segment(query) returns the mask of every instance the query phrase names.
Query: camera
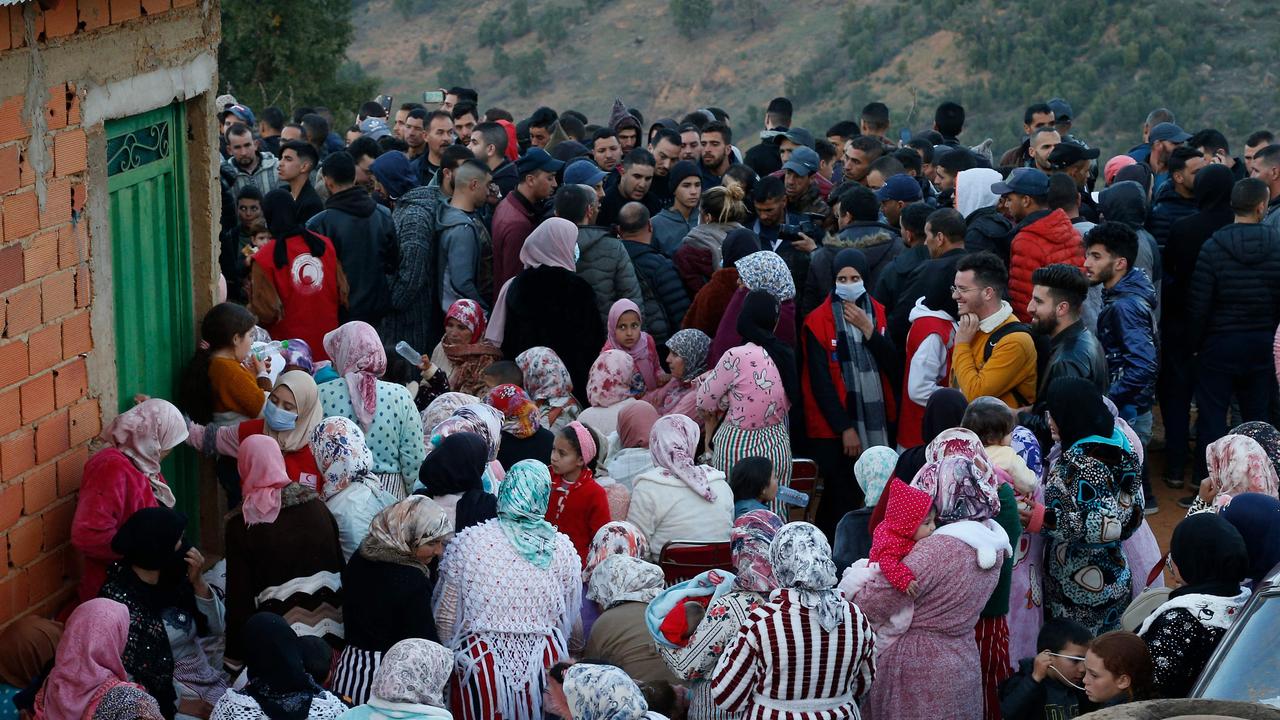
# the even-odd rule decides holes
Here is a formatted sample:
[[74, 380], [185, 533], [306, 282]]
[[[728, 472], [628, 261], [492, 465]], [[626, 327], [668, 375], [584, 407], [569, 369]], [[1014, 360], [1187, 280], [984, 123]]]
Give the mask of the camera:
[[801, 233], [816, 241], [821, 241], [823, 233], [823, 222], [826, 216], [821, 213], [804, 213], [804, 219], [796, 223], [784, 223], [779, 226], [778, 238], [790, 242], [799, 240]]

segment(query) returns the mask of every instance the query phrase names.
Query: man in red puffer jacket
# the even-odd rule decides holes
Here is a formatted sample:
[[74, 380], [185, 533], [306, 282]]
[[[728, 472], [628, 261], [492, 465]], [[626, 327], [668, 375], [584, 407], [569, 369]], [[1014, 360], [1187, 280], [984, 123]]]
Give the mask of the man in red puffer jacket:
[[1010, 246], [1010, 266], [1008, 291], [1011, 305], [1020, 321], [1027, 322], [1031, 319], [1027, 309], [1032, 292], [1032, 273], [1039, 268], [1056, 263], [1063, 263], [1082, 268], [1084, 256], [1081, 235], [1073, 226], [1070, 218], [1060, 209], [1051, 210], [1046, 205], [1049, 183], [1048, 176], [1037, 168], [1015, 168], [1004, 182], [996, 182], [990, 187], [993, 193], [1003, 198], [1016, 224]]

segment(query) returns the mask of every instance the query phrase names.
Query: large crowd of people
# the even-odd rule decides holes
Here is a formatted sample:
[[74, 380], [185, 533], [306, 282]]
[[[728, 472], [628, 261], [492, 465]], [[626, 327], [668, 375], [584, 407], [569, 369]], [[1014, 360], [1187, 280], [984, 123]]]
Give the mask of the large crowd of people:
[[[796, 125], [786, 97], [768, 102], [762, 129], [712, 106], [650, 121], [620, 101], [598, 118], [541, 106], [521, 121], [459, 86], [438, 105], [369, 101], [342, 138], [325, 108], [249, 108], [227, 95], [217, 99], [223, 141], [222, 300], [202, 318], [199, 345], [175, 396], [146, 398], [108, 424], [86, 466], [71, 534], [82, 563], [76, 606], [61, 622], [26, 614], [0, 635], [0, 715], [53, 720], [311, 718], [897, 720], [1052, 720], [1131, 701], [1185, 697], [1245, 602], [1280, 560], [1280, 433], [1275, 429], [1280, 312], [1280, 147], [1266, 130], [1248, 136], [1240, 159], [1217, 129], [1184, 132], [1168, 109], [1152, 111], [1133, 150], [1103, 158], [1060, 97], [1026, 108], [1024, 141], [999, 156], [965, 132], [964, 108], [943, 102], [929, 129], [891, 141], [889, 109], [877, 102], [820, 135]], [[182, 443], [204, 454], [230, 510], [217, 563], [187, 541], [161, 462]], [[1165, 548], [1146, 521], [1158, 508], [1152, 483], [1195, 488]]]

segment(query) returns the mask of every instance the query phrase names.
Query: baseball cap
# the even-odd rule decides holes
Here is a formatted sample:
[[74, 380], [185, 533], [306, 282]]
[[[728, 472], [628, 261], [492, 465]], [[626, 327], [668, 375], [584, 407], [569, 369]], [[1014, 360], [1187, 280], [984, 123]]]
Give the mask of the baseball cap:
[[1077, 143], [1065, 141], [1057, 145], [1051, 152], [1047, 159], [1050, 168], [1056, 170], [1062, 170], [1084, 160], [1098, 159], [1101, 150], [1094, 148], [1087, 148]]
[[362, 135], [369, 137], [374, 140], [378, 140], [391, 134], [386, 122], [383, 118], [375, 117], [368, 117], [359, 124], [359, 129]]
[[534, 171], [539, 170], [554, 173], [558, 171], [564, 166], [563, 162], [555, 159], [541, 148], [533, 147], [528, 150], [525, 155], [519, 158], [517, 162], [517, 169], [521, 176]]
[[1063, 98], [1053, 98], [1046, 103], [1054, 113], [1055, 117], [1055, 122], [1061, 122], [1065, 120], [1070, 120], [1073, 116], [1072, 108]]
[[1182, 143], [1191, 138], [1191, 134], [1187, 133], [1174, 123], [1168, 122], [1164, 122], [1158, 124], [1150, 130], [1148, 138], [1150, 143], [1154, 143], [1160, 141], [1169, 141], [1177, 143]]
[[799, 175], [807, 177], [817, 171], [820, 163], [819, 158], [816, 152], [808, 147], [801, 146], [793, 151], [790, 158], [783, 166], [783, 170], [790, 170]]
[[1015, 168], [1004, 181], [993, 183], [990, 188], [992, 193], [999, 196], [1011, 193], [1015, 193], [1035, 197], [1043, 197], [1048, 194], [1049, 184], [1048, 175], [1036, 168]]
[[216, 96], [215, 105], [219, 113], [226, 112], [229, 107], [233, 105], [239, 104], [237, 100], [233, 95], [227, 94]]
[[888, 178], [883, 186], [874, 192], [878, 201], [914, 201], [922, 199], [922, 193], [920, 185], [913, 177], [899, 173]]
[[811, 132], [804, 128], [796, 127], [787, 130], [778, 134], [774, 139], [775, 143], [780, 143], [784, 138], [794, 143], [812, 149], [816, 143]]
[[226, 112], [233, 115], [248, 126], [253, 127], [256, 123], [255, 117], [251, 109], [244, 105], [236, 103], [231, 105], [226, 108]]
[[593, 187], [607, 177], [607, 173], [599, 169], [593, 161], [585, 159], [578, 159], [569, 164], [564, 171], [564, 184], [579, 184]]

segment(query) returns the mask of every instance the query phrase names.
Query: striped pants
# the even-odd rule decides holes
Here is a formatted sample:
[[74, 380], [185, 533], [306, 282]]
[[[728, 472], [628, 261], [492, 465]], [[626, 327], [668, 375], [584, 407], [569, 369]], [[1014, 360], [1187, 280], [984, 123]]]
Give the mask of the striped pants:
[[331, 682], [331, 691], [341, 698], [347, 698], [353, 706], [365, 704], [369, 698], [374, 675], [380, 664], [382, 656], [381, 652], [360, 649], [353, 646], [347, 646], [340, 655]]
[[1009, 652], [1009, 629], [1006, 615], [995, 617], [980, 617], [975, 629], [975, 634], [980, 658], [984, 712], [983, 716], [984, 720], [1001, 720], [998, 690], [998, 684], [1011, 676]]
[[[789, 486], [792, 472], [792, 450], [788, 432], [784, 424], [780, 423], [762, 428], [750, 430], [743, 429], [725, 422], [719, 426], [712, 443], [711, 465], [730, 478], [734, 464], [743, 459], [756, 456], [768, 458], [772, 462], [776, 479], [779, 487]], [[775, 500], [770, 505], [770, 510], [785, 518], [785, 510], [779, 501]]]

